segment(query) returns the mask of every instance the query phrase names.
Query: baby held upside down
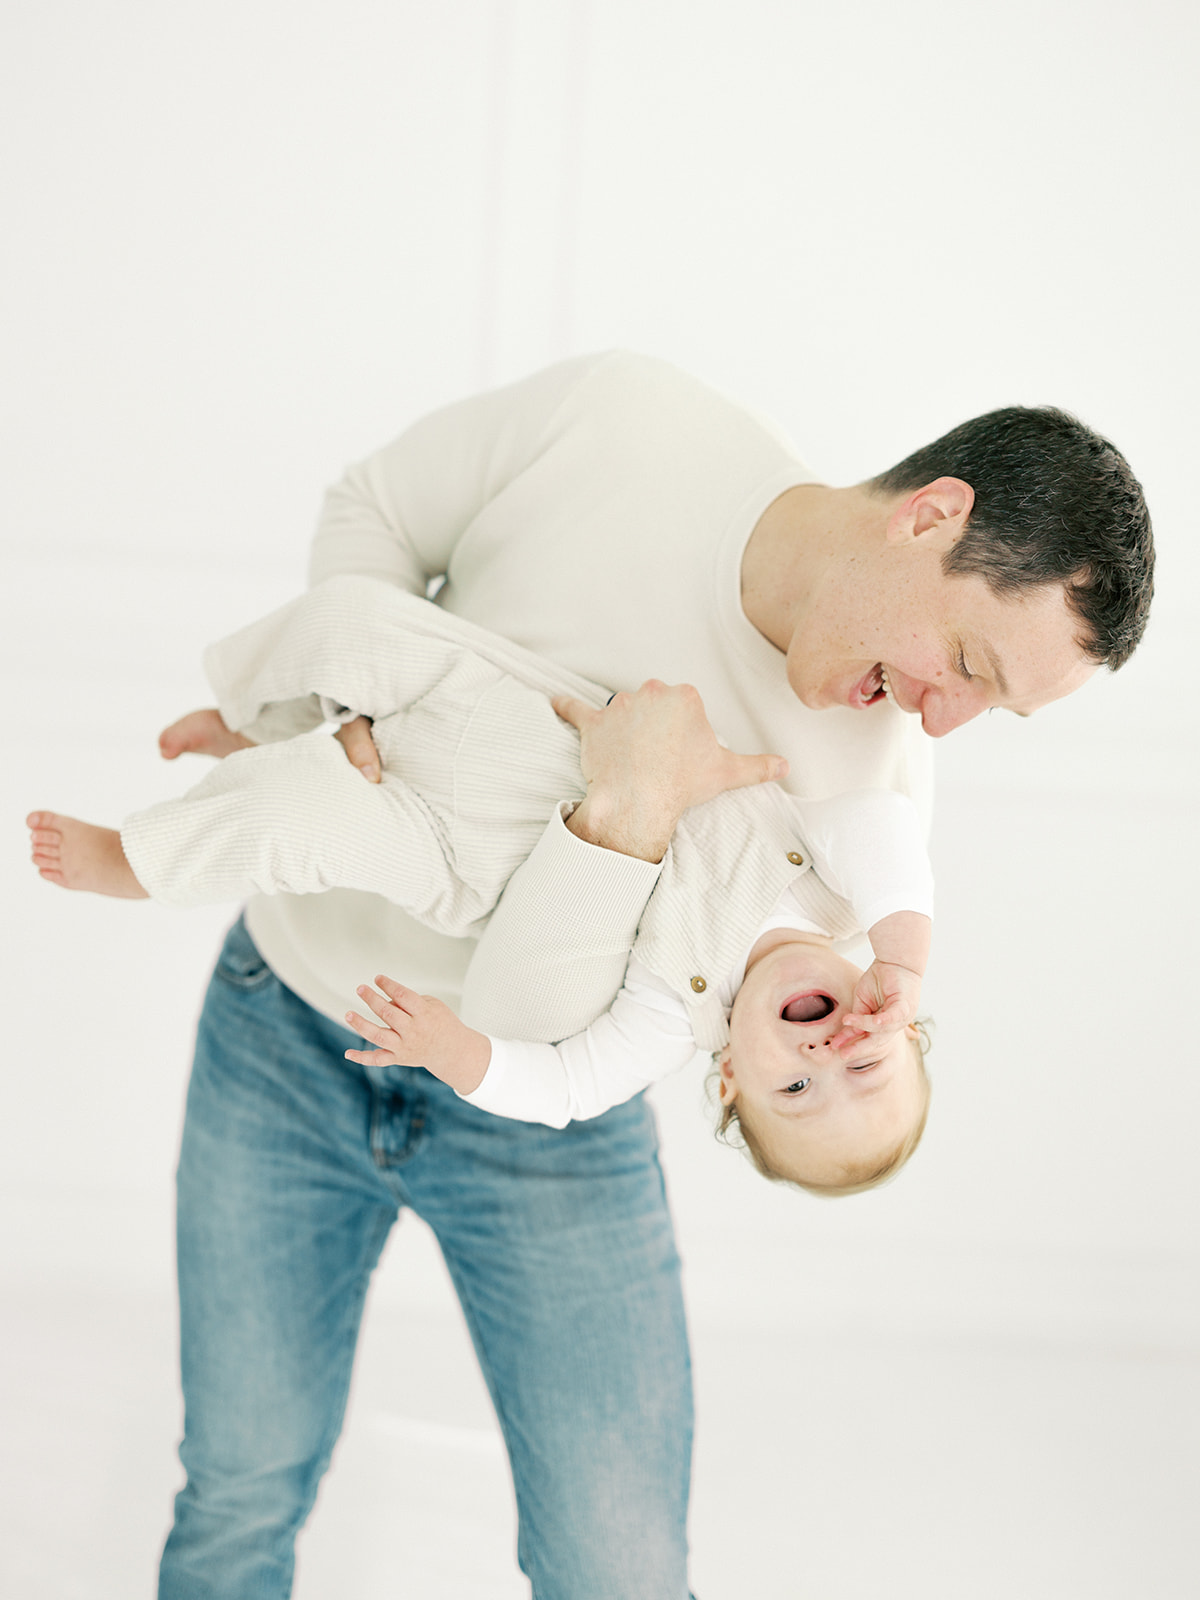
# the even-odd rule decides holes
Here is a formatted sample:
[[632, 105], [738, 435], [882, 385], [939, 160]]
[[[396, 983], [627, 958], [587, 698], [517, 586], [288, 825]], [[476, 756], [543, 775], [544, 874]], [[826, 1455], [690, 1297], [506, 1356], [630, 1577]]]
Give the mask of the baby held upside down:
[[[448, 934], [481, 933], [510, 875], [534, 849], [559, 849], [585, 791], [575, 726], [591, 731], [604, 720], [636, 717], [643, 761], [685, 722], [718, 749], [695, 692], [652, 684], [604, 709], [606, 692], [432, 605], [370, 579], [337, 578], [214, 647], [205, 658], [222, 713], [196, 713], [164, 734], [164, 755], [190, 748], [225, 757], [186, 797], [131, 816], [119, 832], [41, 811], [30, 815], [34, 860], [43, 876], [63, 886], [183, 906], [274, 892], [313, 893], [338, 885], [381, 893], [430, 926]], [[929, 941], [933, 886], [912, 805], [888, 790], [802, 803], [771, 782], [719, 794], [680, 818], [638, 929], [624, 982], [605, 1014], [581, 1016], [566, 994], [552, 1042], [519, 1042], [470, 1027], [445, 1006], [382, 976], [357, 991], [372, 1017], [349, 1011], [346, 1021], [375, 1048], [345, 1052], [356, 1063], [423, 1065], [483, 1110], [555, 1126], [600, 1114], [706, 1050], [717, 1055], [722, 1131], [736, 1125], [759, 1170], [822, 1193], [851, 1193], [896, 1171], [918, 1142], [929, 1093], [914, 1023]], [[357, 712], [370, 716], [384, 771], [380, 783], [366, 783], [332, 739], [306, 731]], [[866, 928], [876, 957], [865, 975], [835, 953], [831, 941]]]

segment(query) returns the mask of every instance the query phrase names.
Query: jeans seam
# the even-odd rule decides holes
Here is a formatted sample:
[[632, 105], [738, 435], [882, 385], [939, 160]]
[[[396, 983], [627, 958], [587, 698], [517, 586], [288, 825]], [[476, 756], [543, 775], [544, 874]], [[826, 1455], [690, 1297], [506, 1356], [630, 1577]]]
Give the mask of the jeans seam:
[[[349, 1345], [351, 1359], [347, 1362], [344, 1384], [336, 1404], [329, 1407], [327, 1427], [320, 1443], [319, 1452], [314, 1454], [314, 1468], [311, 1491], [298, 1511], [294, 1526], [297, 1532], [304, 1526], [314, 1504], [334, 1449], [342, 1434], [366, 1296], [373, 1270], [372, 1266], [360, 1270], [360, 1282], [356, 1295], [347, 1298], [339, 1349], [343, 1350]], [[363, 1256], [376, 1264], [389, 1233], [399, 1214], [399, 1208], [394, 1216], [381, 1215], [370, 1235]]]
[[397, 1092], [380, 1090], [371, 1084], [371, 1108], [368, 1135], [368, 1149], [372, 1162], [379, 1172], [388, 1173], [406, 1165], [417, 1155], [424, 1140], [427, 1117], [424, 1099], [419, 1097], [410, 1113], [408, 1130], [403, 1149], [393, 1154], [384, 1149], [383, 1131], [387, 1117], [387, 1106], [391, 1100], [404, 1097]]
[[503, 1433], [511, 1470], [511, 1453], [509, 1449], [505, 1415], [491, 1363], [486, 1354], [486, 1345], [482, 1336], [482, 1330], [475, 1315], [469, 1286], [460, 1274], [455, 1263], [450, 1260], [443, 1251], [443, 1257], [472, 1339], [472, 1343]]

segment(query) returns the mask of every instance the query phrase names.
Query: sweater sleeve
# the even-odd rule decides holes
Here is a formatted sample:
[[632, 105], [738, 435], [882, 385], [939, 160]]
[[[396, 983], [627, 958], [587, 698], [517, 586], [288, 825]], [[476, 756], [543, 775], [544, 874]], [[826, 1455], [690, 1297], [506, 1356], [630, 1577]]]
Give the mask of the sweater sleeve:
[[310, 583], [340, 574], [372, 575], [417, 594], [425, 594], [430, 581], [446, 573], [459, 538], [475, 517], [537, 458], [561, 404], [602, 357], [593, 356], [565, 361], [512, 385], [465, 399], [423, 417], [387, 446], [353, 466], [326, 495], [310, 554]]
[[563, 1128], [570, 1121], [592, 1119], [688, 1063], [698, 1053], [684, 1006], [636, 964], [608, 1010], [583, 1031], [556, 1044], [524, 1042], [493, 1038], [491, 1061], [482, 1083], [463, 1099], [496, 1115]]
[[870, 789], [849, 792], [818, 801], [795, 801], [819, 876], [832, 889], [849, 901], [864, 932], [884, 917], [898, 911], [912, 911], [933, 917], [933, 876], [916, 807], [909, 798], [892, 790]]
[[538, 844], [509, 880], [476, 949], [464, 983], [461, 1014], [470, 1025], [492, 1035], [548, 1042], [563, 1040], [585, 1029], [608, 1009], [622, 984], [640, 918], [663, 867], [579, 840], [564, 824], [564, 803], [555, 810]]

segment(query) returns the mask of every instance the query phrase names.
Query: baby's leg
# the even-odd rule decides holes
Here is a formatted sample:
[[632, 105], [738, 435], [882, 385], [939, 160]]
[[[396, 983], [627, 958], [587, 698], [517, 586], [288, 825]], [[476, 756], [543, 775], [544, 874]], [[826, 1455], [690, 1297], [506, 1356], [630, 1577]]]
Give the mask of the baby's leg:
[[120, 839], [139, 882], [161, 903], [182, 907], [245, 898], [254, 893], [316, 894], [337, 886], [382, 894], [424, 921], [454, 935], [476, 930], [474, 925], [495, 903], [510, 865], [498, 847], [479, 879], [461, 881], [451, 861], [452, 843], [444, 806], [435, 793], [428, 802], [397, 776], [386, 773], [382, 784], [366, 783], [334, 741], [319, 736], [257, 746], [217, 763], [183, 800], [163, 802], [124, 820]]
[[248, 748], [251, 741], [226, 726], [217, 710], [209, 708], [190, 712], [167, 727], [159, 736], [159, 748], [164, 760], [173, 760], [185, 753], [198, 753], [221, 759], [240, 749]]
[[51, 812], [33, 812], [25, 819], [31, 831], [32, 859], [42, 878], [66, 888], [93, 892], [113, 897], [149, 898], [126, 859], [118, 830], [96, 826]]
[[399, 712], [430, 693], [465, 651], [422, 623], [424, 611], [437, 616], [428, 603], [376, 580], [346, 576], [329, 579], [287, 605], [212, 646], [205, 653], [205, 667], [227, 726], [250, 732], [256, 744], [273, 742], [317, 727], [322, 719], [317, 700], [325, 698], [375, 719]]

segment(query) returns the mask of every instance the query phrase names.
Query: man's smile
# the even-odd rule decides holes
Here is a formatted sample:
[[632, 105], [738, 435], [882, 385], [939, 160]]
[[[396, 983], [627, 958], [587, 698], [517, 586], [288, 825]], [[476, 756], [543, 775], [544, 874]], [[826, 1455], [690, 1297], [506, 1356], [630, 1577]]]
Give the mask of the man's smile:
[[887, 699], [900, 710], [905, 710], [899, 704], [889, 677], [888, 669], [882, 662], [878, 662], [871, 669], [851, 690], [848, 702], [852, 708], [863, 709]]

